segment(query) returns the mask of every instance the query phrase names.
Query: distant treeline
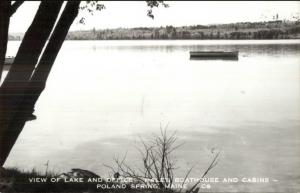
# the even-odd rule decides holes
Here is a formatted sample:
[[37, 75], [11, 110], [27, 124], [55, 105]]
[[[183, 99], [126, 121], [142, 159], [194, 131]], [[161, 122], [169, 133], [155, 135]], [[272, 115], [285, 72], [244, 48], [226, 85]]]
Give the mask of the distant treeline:
[[[170, 40], [185, 39], [296, 39], [300, 38], [300, 21], [289, 21], [275, 20], [277, 21], [259, 22], [248, 22], [227, 24], [211, 25], [200, 25], [176, 27], [171, 26], [161, 27], [150, 27], [128, 28], [123, 28], [99, 30], [94, 29], [83, 31], [71, 31], [67, 36], [66, 40], [165, 40], [172, 39]], [[13, 38], [18, 39], [17, 37], [10, 37], [11, 41]]]

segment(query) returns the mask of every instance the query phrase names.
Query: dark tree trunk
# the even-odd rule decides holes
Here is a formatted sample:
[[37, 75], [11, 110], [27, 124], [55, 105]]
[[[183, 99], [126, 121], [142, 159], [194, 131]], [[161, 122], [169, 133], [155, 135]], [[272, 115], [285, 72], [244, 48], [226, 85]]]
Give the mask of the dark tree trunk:
[[19, 48], [18, 52], [14, 61], [4, 82], [2, 86], [4, 88], [8, 85], [12, 84], [15, 86], [19, 83], [23, 84], [29, 80], [32, 73], [44, 46], [52, 30], [56, 20], [58, 16], [59, 11], [63, 3], [59, 1], [42, 1], [40, 6], [31, 25], [27, 31]]
[[25, 1], [15, 1], [11, 6], [9, 10], [9, 15], [12, 16], [16, 11], [24, 2]]
[[68, 2], [52, 34], [43, 54], [31, 79], [29, 83], [22, 102], [16, 114], [10, 123], [8, 132], [5, 132], [4, 135], [11, 143], [8, 145], [7, 143], [7, 151], [9, 152], [17, 139], [25, 124], [28, 117], [33, 113], [35, 104], [45, 87], [48, 76], [66, 36], [71, 25], [78, 14], [78, 10], [80, 1]]
[[3, 0], [1, 1], [0, 2], [0, 82], [1, 80], [2, 74], [4, 62], [5, 62], [5, 57], [7, 48], [8, 38], [9, 20], [10, 16], [9, 12], [10, 8], [10, 0]]
[[32, 74], [36, 64], [43, 49], [52, 30], [62, 5], [63, 1], [42, 1], [31, 25], [26, 32], [17, 54], [13, 63], [0, 89], [0, 166], [3, 165], [12, 147], [20, 132], [11, 126], [13, 121], [19, 117], [14, 116], [20, 111], [23, 111], [20, 105], [23, 100], [24, 93], [28, 85], [29, 80]]
[[27, 93], [30, 98], [30, 105], [28, 105], [33, 107], [45, 87], [47, 79], [60, 49], [61, 49], [62, 45], [75, 18], [77, 18], [80, 1], [73, 2], [68, 2], [51, 36], [48, 44], [42, 56], [32, 77], [30, 81], [29, 86], [31, 93]]

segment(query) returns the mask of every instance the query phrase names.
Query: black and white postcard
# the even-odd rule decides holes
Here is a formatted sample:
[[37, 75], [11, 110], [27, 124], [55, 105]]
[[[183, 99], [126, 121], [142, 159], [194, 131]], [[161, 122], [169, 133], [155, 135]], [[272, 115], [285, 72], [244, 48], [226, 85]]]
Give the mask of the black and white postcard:
[[20, 1], [0, 0], [0, 193], [155, 193], [160, 192], [177, 193], [224, 192], [271, 193], [300, 193], [300, 1], [49, 1]]

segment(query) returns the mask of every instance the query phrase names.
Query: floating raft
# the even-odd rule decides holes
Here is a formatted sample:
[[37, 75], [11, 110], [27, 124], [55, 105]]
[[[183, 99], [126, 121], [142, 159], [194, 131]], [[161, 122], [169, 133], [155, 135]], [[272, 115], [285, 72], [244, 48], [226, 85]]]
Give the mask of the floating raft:
[[213, 51], [191, 51], [190, 54], [190, 58], [193, 59], [237, 59], [238, 57], [238, 51], [231, 52]]

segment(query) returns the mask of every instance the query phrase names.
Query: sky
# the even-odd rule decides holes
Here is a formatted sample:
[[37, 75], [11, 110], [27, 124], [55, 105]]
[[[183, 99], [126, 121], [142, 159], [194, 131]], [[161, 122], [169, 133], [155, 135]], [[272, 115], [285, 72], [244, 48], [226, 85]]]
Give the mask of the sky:
[[[197, 25], [218, 24], [223, 23], [265, 21], [272, 20], [277, 13], [280, 19], [291, 19], [293, 14], [300, 13], [300, 1], [175, 1], [168, 1], [169, 8], [160, 7], [153, 10], [155, 18], [153, 19], [147, 16], [147, 7], [145, 1], [106, 1], [102, 3], [105, 5], [106, 9], [103, 10], [92, 15], [81, 12], [79, 17], [84, 16], [86, 17], [85, 24], [79, 24], [78, 19], [73, 23], [70, 30], [85, 30], [94, 28], [99, 29], [117, 28], [122, 27], [128, 28], [133, 27], [156, 27], [168, 25], [178, 26], [191, 25]], [[28, 1], [23, 4], [11, 18], [10, 32], [24, 32], [30, 24], [39, 5], [39, 2]]]

